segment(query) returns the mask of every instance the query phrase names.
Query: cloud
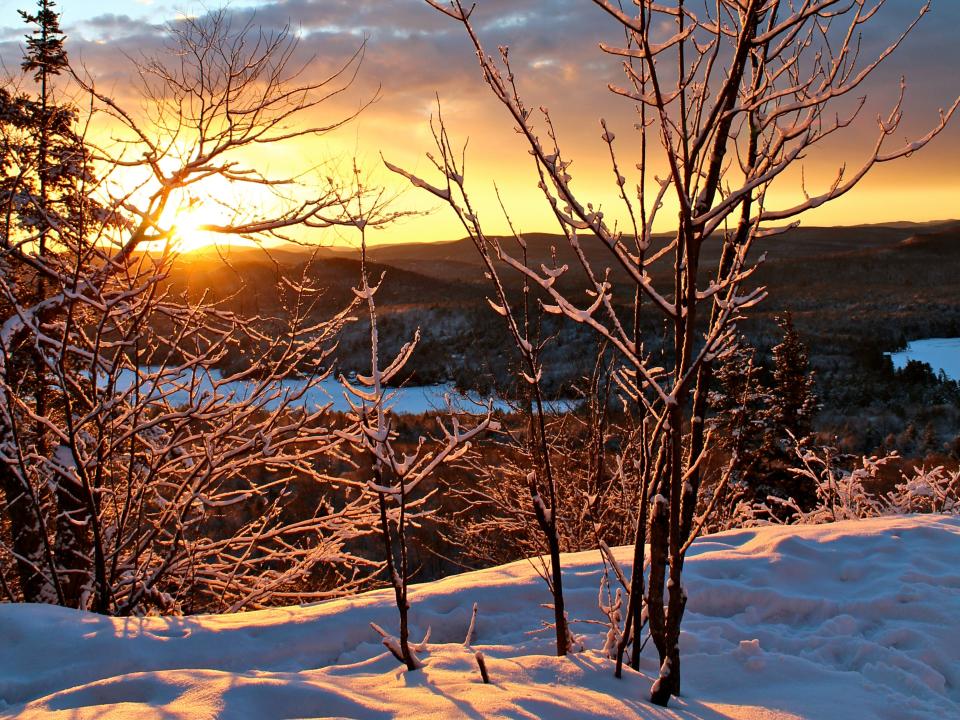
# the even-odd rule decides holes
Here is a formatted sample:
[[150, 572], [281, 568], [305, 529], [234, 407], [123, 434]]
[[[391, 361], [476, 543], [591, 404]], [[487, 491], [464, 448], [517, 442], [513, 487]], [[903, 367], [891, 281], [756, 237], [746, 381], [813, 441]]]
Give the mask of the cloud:
[[[348, 111], [379, 90], [382, 99], [361, 119], [360, 141], [373, 152], [382, 148], [408, 159], [431, 148], [426, 126], [438, 95], [459, 139], [469, 137], [482, 170], [525, 161], [522, 148], [512, 131], [512, 122], [484, 85], [472, 47], [459, 24], [429, 8], [422, 0], [247, 0], [247, 4], [233, 4], [230, 11], [237, 25], [249, 21], [271, 32], [289, 25], [299, 34], [298, 60], [313, 60], [311, 73], [317, 78], [337, 67], [365, 41], [368, 47], [355, 91], [336, 100], [335, 112]], [[607, 170], [598, 143], [597, 119], [604, 115], [621, 134], [635, 123], [632, 105], [607, 91], [608, 82], [624, 83], [619, 62], [598, 50], [598, 41], [620, 42], [623, 34], [613, 20], [588, 0], [478, 0], [473, 20], [489, 53], [506, 44], [528, 106], [549, 105], [570, 154], [583, 160], [575, 167], [589, 179], [606, 177]], [[844, 149], [854, 151], [873, 140], [874, 128], [868, 120], [891, 101], [902, 73], [911, 81], [905, 132], [914, 133], [935, 121], [937, 107], [949, 104], [958, 88], [951, 76], [960, 63], [960, 45], [954, 42], [955, 27], [960, 26], [960, 2], [935, 2], [933, 11], [862, 90], [873, 95], [865, 127], [847, 134]], [[164, 54], [166, 35], [162, 20], [177, 23], [173, 5], [136, 5], [117, 1], [109, 4], [115, 12], [91, 12], [74, 18], [65, 28], [69, 36], [68, 50], [104, 87], [117, 94], [129, 93], [132, 67], [126, 58]], [[899, 0], [884, 7], [874, 22], [864, 27], [863, 57], [875, 54], [892, 42], [921, 6], [921, 0]], [[18, 66], [24, 28], [15, 26], [16, 18], [0, 16], [0, 55], [8, 68]], [[942, 182], [951, 152], [924, 153], [911, 165], [918, 184], [928, 175]], [[959, 121], [938, 142], [941, 148], [960, 148]], [[63, 0], [69, 11], [76, 13], [69, 0]]]

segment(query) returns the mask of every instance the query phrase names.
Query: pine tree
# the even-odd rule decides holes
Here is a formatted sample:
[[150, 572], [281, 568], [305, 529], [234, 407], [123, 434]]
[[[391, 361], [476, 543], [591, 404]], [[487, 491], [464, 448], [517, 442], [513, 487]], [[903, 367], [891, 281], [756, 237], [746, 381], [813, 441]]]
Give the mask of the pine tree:
[[760, 460], [760, 454], [766, 432], [765, 419], [770, 402], [770, 392], [762, 380], [763, 367], [756, 361], [756, 353], [745, 337], [740, 337], [735, 344], [721, 359], [714, 372], [714, 388], [710, 394], [709, 400], [713, 415], [709, 422], [711, 429], [715, 436], [717, 449], [734, 460], [730, 478], [731, 485], [746, 482]]
[[803, 442], [812, 433], [814, 416], [819, 406], [815, 391], [815, 375], [810, 367], [808, 350], [794, 327], [791, 314], [787, 312], [775, 318], [783, 334], [781, 342], [772, 349], [773, 367], [768, 406], [763, 414], [764, 436], [756, 480], [755, 494], [761, 502], [769, 495], [793, 499], [804, 509], [816, 502], [816, 489], [811, 483], [791, 472], [790, 468], [795, 462], [795, 444]]
[[756, 352], [745, 337], [739, 338], [735, 346], [723, 355], [715, 373], [714, 389], [710, 395], [710, 406], [713, 412], [710, 422], [716, 445], [723, 453], [725, 461], [734, 460], [729, 479], [730, 485], [747, 494], [754, 502], [765, 502], [770, 495], [794, 499], [803, 507], [815, 500], [815, 492], [789, 470], [794, 460], [794, 441], [802, 441], [811, 434], [813, 417], [818, 405], [814, 389], [815, 377], [810, 368], [807, 349], [794, 328], [791, 317], [788, 313], [775, 319], [783, 333], [782, 341], [772, 349], [773, 369], [768, 372], [756, 358]]
[[[48, 187], [52, 170], [50, 159], [50, 138], [53, 122], [57, 109], [52, 100], [52, 78], [62, 72], [67, 66], [67, 56], [63, 46], [64, 36], [59, 27], [59, 15], [54, 11], [55, 3], [50, 0], [38, 0], [38, 9], [36, 15], [20, 10], [20, 14], [25, 23], [38, 26], [27, 37], [27, 47], [21, 67], [26, 72], [32, 72], [35, 80], [39, 85], [39, 112], [34, 124], [39, 133], [37, 168], [39, 180], [39, 193], [38, 204], [41, 212], [47, 212]], [[44, 255], [46, 248], [47, 228], [41, 223], [38, 241], [40, 255]]]
[[63, 46], [65, 38], [59, 27], [59, 14], [54, 11], [56, 4], [50, 0], [38, 0], [38, 11], [34, 16], [23, 10], [18, 11], [25, 23], [38, 25], [37, 29], [27, 36], [27, 49], [21, 68], [27, 72], [34, 72], [34, 76], [43, 88], [42, 94], [46, 96], [46, 82], [49, 76], [60, 74], [68, 65], [66, 53]]
[[[101, 209], [88, 195], [95, 178], [88, 152], [76, 128], [76, 108], [56, 102], [53, 79], [67, 68], [67, 57], [54, 2], [40, 0], [36, 14], [20, 11], [23, 21], [35, 26], [27, 36], [21, 69], [37, 82], [37, 95], [4, 89], [0, 93], [0, 140], [3, 149], [0, 164], [0, 202], [4, 207], [3, 247], [13, 251], [6, 259], [8, 265], [0, 269], [7, 276], [16, 296], [0, 300], [4, 318], [15, 312], [13, 305], [31, 308], [58, 291], [57, 275], [71, 276], [83, 256], [88, 215]], [[28, 602], [53, 601], [77, 607], [88, 577], [87, 509], [81, 489], [63, 480], [64, 474], [48, 488], [30, 486], [31, 480], [3, 462], [0, 477], [13, 548], [18, 558], [18, 577], [22, 598]], [[49, 379], [45, 345], [26, 337], [5, 347], [5, 385], [28, 404], [28, 414], [38, 419], [31, 425], [22, 417], [16, 423], [36, 454], [56, 463], [59, 443], [44, 420], [63, 416], [67, 406], [61, 393], [54, 393]], [[38, 572], [38, 559], [51, 539], [38, 517], [40, 508], [50, 504], [57, 523], [52, 537], [53, 555], [64, 581], [52, 589]], [[0, 440], [6, 447], [11, 423], [3, 417]], [[42, 328], [58, 320], [46, 311], [37, 315]], [[5, 412], [20, 413], [23, 409], [9, 406]]]
[[769, 415], [771, 427], [783, 438], [791, 435], [799, 440], [811, 434], [813, 418], [819, 406], [815, 391], [815, 376], [810, 367], [808, 350], [794, 327], [791, 313], [787, 312], [775, 319], [784, 335], [782, 341], [772, 349], [774, 366]]

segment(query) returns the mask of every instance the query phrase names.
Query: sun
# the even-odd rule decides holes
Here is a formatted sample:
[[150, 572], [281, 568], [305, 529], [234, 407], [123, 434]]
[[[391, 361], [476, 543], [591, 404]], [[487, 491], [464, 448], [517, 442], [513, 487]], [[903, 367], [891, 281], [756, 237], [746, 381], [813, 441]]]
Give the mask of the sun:
[[268, 204], [271, 198], [254, 188], [242, 188], [220, 177], [204, 178], [203, 187], [178, 188], [172, 191], [156, 225], [157, 233], [163, 238], [146, 243], [143, 247], [147, 252], [170, 252], [185, 254], [214, 247], [225, 252], [231, 248], [260, 247], [265, 239], [257, 237], [249, 229], [262, 212], [272, 212]]
[[174, 191], [158, 225], [169, 233], [170, 250], [183, 254], [214, 247], [226, 251], [233, 247], [259, 246], [258, 241], [239, 230], [256, 215], [258, 198], [254, 192], [246, 192], [241, 196], [234, 186], [218, 178], [210, 178], [205, 184], [201, 195], [195, 189]]
[[217, 225], [216, 213], [210, 212], [202, 202], [194, 201], [179, 207], [176, 211], [171, 223], [173, 234], [173, 245], [179, 253], [187, 253], [213, 245], [229, 242], [229, 237], [208, 229]]

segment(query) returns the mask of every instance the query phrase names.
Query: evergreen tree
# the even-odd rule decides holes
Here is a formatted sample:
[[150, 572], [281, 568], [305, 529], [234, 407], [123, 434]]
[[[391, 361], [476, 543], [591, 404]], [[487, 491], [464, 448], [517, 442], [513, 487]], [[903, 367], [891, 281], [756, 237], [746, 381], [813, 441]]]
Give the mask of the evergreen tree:
[[789, 470], [796, 462], [794, 445], [811, 435], [813, 417], [818, 405], [814, 389], [814, 375], [810, 368], [808, 351], [794, 328], [790, 314], [775, 318], [783, 333], [782, 341], [772, 349], [773, 368], [768, 372], [756, 359], [756, 352], [743, 336], [722, 358], [715, 371], [714, 389], [709, 396], [713, 416], [710, 420], [715, 446], [722, 450], [722, 462], [733, 460], [729, 483], [754, 502], [765, 502], [769, 496], [795, 499], [803, 508], [815, 501], [815, 489]]
[[799, 440], [811, 434], [813, 418], [819, 406], [814, 388], [815, 376], [810, 367], [808, 350], [795, 329], [791, 314], [787, 312], [775, 319], [784, 335], [782, 341], [772, 349], [774, 367], [769, 414], [769, 425], [782, 439], [791, 435]]
[[766, 410], [769, 404], [769, 390], [763, 380], [764, 368], [757, 360], [756, 351], [742, 335], [732, 347], [720, 356], [714, 370], [712, 386], [708, 399], [711, 415], [707, 422], [711, 433], [713, 446], [720, 454], [714, 461], [728, 473], [725, 487], [718, 485], [709, 494], [721, 493], [714, 513], [721, 527], [732, 520], [737, 503], [744, 499], [755, 500], [756, 481], [763, 458], [762, 453], [765, 430]]
[[[53, 81], [68, 65], [54, 2], [40, 0], [36, 14], [19, 12], [26, 23], [37, 26], [28, 34], [21, 68], [37, 82], [36, 96], [5, 87], [0, 92], [0, 201], [3, 207], [2, 245], [6, 252], [1, 270], [14, 294], [0, 299], [0, 312], [5, 319], [18, 312], [17, 307], [29, 308], [64, 290], [57, 277], [70, 278], [83, 263], [89, 241], [87, 237], [88, 215], [102, 210], [89, 196], [95, 179], [89, 154], [76, 128], [77, 112], [72, 106], [56, 102]], [[0, 479], [11, 542], [18, 559], [18, 580], [23, 600], [34, 602], [55, 601], [76, 607], [89, 578], [87, 508], [81, 488], [60, 475], [48, 487], [30, 488], [31, 479], [17, 472], [15, 458], [0, 464]], [[21, 440], [48, 462], [56, 462], [59, 440], [50, 433], [47, 421], [65, 417], [68, 405], [62, 393], [54, 392], [45, 344], [25, 335], [5, 346], [4, 385], [25, 404], [5, 407], [5, 413], [16, 413]], [[37, 563], [49, 543], [63, 580], [53, 591], [43, 580]], [[44, 527], [38, 516], [38, 508], [49, 505], [57, 527]], [[0, 442], [6, 447], [14, 418], [1, 417]], [[47, 311], [37, 315], [41, 327], [52, 328], [59, 319]]]
[[50, 0], [39, 0], [37, 13], [32, 15], [22, 10], [18, 11], [25, 23], [38, 25], [36, 29], [27, 37], [27, 49], [22, 65], [24, 71], [33, 73], [45, 92], [47, 77], [58, 74], [68, 67], [67, 57], [64, 47], [64, 36], [59, 27], [59, 14], [54, 11], [55, 3]]
[[813, 426], [813, 418], [819, 406], [814, 387], [816, 378], [810, 367], [808, 350], [794, 327], [791, 314], [787, 312], [775, 318], [783, 334], [781, 342], [772, 349], [773, 365], [768, 406], [763, 414], [764, 436], [756, 494], [760, 501], [771, 495], [783, 498], [792, 498], [803, 508], [811, 507], [816, 501], [816, 489], [811, 481], [790, 471], [797, 461], [795, 449], [797, 443], [802, 443], [810, 436]]
[[724, 454], [734, 459], [730, 480], [731, 484], [740, 484], [746, 482], [761, 459], [760, 454], [765, 434], [765, 417], [770, 401], [769, 391], [762, 379], [763, 367], [756, 362], [755, 351], [745, 337], [740, 337], [732, 348], [723, 355], [714, 372], [714, 388], [710, 394], [709, 401], [714, 416], [708, 421], [716, 439], [716, 445]]
[[[59, 27], [59, 15], [54, 11], [55, 3], [50, 0], [38, 0], [37, 14], [31, 14], [22, 10], [18, 11], [26, 24], [37, 26], [27, 37], [27, 47], [21, 67], [25, 72], [32, 73], [40, 88], [38, 110], [34, 123], [39, 139], [38, 146], [37, 169], [39, 184], [39, 195], [38, 202], [40, 213], [46, 213], [48, 206], [48, 188], [51, 178], [50, 137], [54, 129], [53, 122], [58, 110], [52, 99], [52, 78], [62, 72], [67, 66], [67, 56], [63, 46], [64, 36]], [[40, 222], [38, 239], [39, 255], [45, 255], [48, 222]]]

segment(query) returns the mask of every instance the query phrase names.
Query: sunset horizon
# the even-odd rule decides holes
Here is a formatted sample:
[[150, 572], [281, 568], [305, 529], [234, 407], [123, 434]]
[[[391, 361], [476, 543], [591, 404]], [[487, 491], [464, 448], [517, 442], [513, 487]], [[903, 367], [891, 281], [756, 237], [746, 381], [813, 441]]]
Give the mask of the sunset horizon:
[[[308, 79], [328, 75], [365, 44], [354, 82], [317, 119], [323, 122], [341, 118], [374, 101], [351, 122], [329, 134], [294, 142], [279, 156], [248, 155], [251, 161], [282, 169], [284, 161], [299, 171], [346, 174], [355, 158], [371, 183], [397, 196], [392, 208], [411, 214], [370, 235], [371, 244], [443, 241], [463, 236], [456, 220], [384, 168], [381, 158], [414, 171], [430, 167], [425, 154], [432, 149], [430, 122], [440, 108], [456, 146], [466, 145], [473, 194], [491, 233], [510, 234], [495, 188], [495, 181], [517, 231], [553, 232], [556, 225], [538, 189], [532, 165], [515, 161], [525, 153], [508, 117], [488, 99], [475, 59], [446, 49], [458, 39], [456, 31], [414, 0], [393, 3], [389, 12], [373, 10], [374, 2], [326, 5], [317, 2], [261, 0], [229, 6], [236, 24], [252, 21], [269, 33], [289, 28], [298, 37], [297, 62], [307, 62]], [[561, 0], [549, 0], [550, 12], [533, 1], [514, 4], [504, 20], [499, 0], [479, 4], [476, 15], [481, 32], [495, 45], [511, 45], [512, 57], [527, 68], [529, 102], [535, 107], [544, 101], [552, 112], [566, 155], [574, 161], [574, 184], [595, 197], [594, 205], [613, 207], [622, 222], [601, 139], [600, 118], [625, 142], [630, 142], [632, 122], [627, 106], [604, 86], [621, 76], [617, 61], [598, 50], [598, 43], [616, 41], [614, 22]], [[922, 134], [953, 101], [957, 89], [937, 83], [938, 69], [960, 65], [960, 49], [944, 29], [960, 22], [960, 6], [936, 2], [899, 49], [879, 67], [862, 93], [871, 99], [838, 146], [829, 142], [801, 164], [809, 185], [828, 186], [844, 164], [831, 159], [841, 146], [853, 166], [867, 153], [879, 113], [885, 113], [903, 74], [908, 102], [902, 134]], [[855, 191], [804, 216], [804, 225], [843, 226], [903, 221], [926, 222], [949, 217], [960, 191], [954, 160], [960, 156], [960, 126], [954, 123], [932, 142], [930, 151], [874, 170]], [[169, 4], [159, 1], [89, 3], [67, 0], [59, 4], [68, 49], [101, 90], [122, 100], [135, 91], [132, 75], [123, 71], [126, 56], [135, 58], [161, 45], [164, 27], [210, 11], [203, 3]], [[893, 40], [896, 32], [924, 3], [912, 1], [881, 9], [863, 52]], [[14, 67], [24, 44], [14, 2], [7, 2], [0, 17], [0, 56], [8, 68]], [[314, 244], [340, 244], [335, 231], [312, 230], [297, 239]], [[797, 182], [787, 182], [769, 196], [786, 204], [797, 199]], [[662, 212], [654, 230], [667, 233], [676, 227], [676, 208]], [[665, 166], [653, 165], [651, 172], [664, 173]], [[507, 163], [513, 168], [507, 175], [499, 171]]]

